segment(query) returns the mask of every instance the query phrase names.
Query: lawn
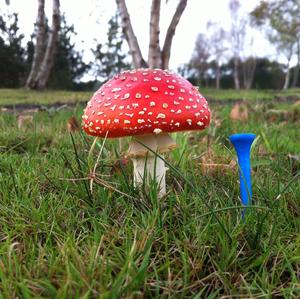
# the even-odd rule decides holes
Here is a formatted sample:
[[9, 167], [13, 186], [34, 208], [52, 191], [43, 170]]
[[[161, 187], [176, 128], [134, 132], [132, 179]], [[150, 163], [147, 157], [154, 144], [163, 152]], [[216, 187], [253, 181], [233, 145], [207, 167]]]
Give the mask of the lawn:
[[[85, 102], [90, 98], [93, 92], [82, 92], [60, 91], [32, 91], [25, 89], [0, 89], [0, 106], [7, 105], [40, 104], [38, 105], [62, 104], [73, 104]], [[290, 89], [286, 91], [260, 90], [240, 90], [238, 91], [230, 89], [222, 89], [218, 90], [209, 88], [200, 88], [201, 92], [210, 100], [215, 101], [225, 101], [248, 100], [254, 101], [269, 100], [273, 100], [275, 99], [283, 101], [291, 99], [293, 100], [300, 99], [300, 89]]]
[[[5, 111], [0, 113], [0, 298], [208, 298], [269, 298], [273, 297], [296, 298], [300, 296], [300, 161], [300, 126], [299, 108], [292, 104], [274, 103], [271, 98], [267, 103], [262, 101], [249, 106], [249, 120], [233, 122], [229, 117], [231, 107], [227, 105], [212, 105], [213, 120], [209, 129], [199, 133], [179, 133], [172, 135], [180, 146], [165, 156], [170, 165], [167, 177], [168, 195], [159, 201], [154, 188], [138, 190], [133, 188], [131, 163], [120, 154], [117, 140], [106, 140], [93, 180], [91, 173], [104, 140], [97, 140], [94, 150], [89, 151], [94, 140], [80, 131], [69, 132], [67, 122], [73, 115], [79, 120], [82, 113], [82, 105], [54, 110], [44, 110], [25, 116], [27, 112]], [[236, 158], [227, 136], [236, 132], [252, 132], [258, 135], [252, 149], [253, 181], [253, 204], [247, 211], [245, 222], [241, 218], [237, 167], [207, 168], [206, 163], [229, 164]], [[90, 97], [89, 93], [46, 92], [43, 98], [31, 92], [2, 90], [0, 96], [0, 104], [28, 102], [45, 104], [68, 99], [83, 101]], [[19, 112], [24, 116], [21, 123]]]

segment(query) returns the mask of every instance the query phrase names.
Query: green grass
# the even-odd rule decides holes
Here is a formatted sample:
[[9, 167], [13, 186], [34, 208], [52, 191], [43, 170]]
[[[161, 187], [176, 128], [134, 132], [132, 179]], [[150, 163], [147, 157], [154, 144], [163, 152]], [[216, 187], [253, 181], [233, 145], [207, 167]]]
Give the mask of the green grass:
[[60, 91], [33, 91], [25, 89], [0, 89], [0, 106], [3, 105], [31, 104], [37, 104], [44, 105], [56, 103], [72, 103], [85, 102], [89, 100], [94, 92], [82, 92]]
[[[87, 102], [91, 97], [94, 92], [82, 92], [60, 91], [32, 91], [24, 89], [0, 89], [0, 105], [36, 104], [44, 105], [56, 103], [65, 103], [69, 104], [72, 103]], [[279, 97], [283, 98], [285, 97], [300, 98], [300, 89], [290, 89], [286, 91], [260, 90], [240, 90], [238, 91], [230, 89], [222, 89], [218, 90], [210, 88], [202, 88], [201, 86], [200, 91], [209, 99], [218, 101], [229, 100], [272, 100]]]
[[[261, 105], [252, 110], [248, 122], [233, 122], [228, 118], [230, 107], [212, 107], [214, 119], [210, 129], [200, 133], [178, 133], [173, 136], [181, 146], [165, 156], [170, 165], [167, 180], [169, 194], [162, 200], [157, 199], [155, 190], [137, 190], [133, 188], [131, 163], [127, 164], [114, 173], [112, 166], [119, 157], [117, 140], [109, 140], [105, 143], [91, 192], [89, 176], [103, 142], [99, 139], [89, 160], [88, 155], [93, 139], [79, 132], [69, 134], [66, 124], [71, 115], [81, 116], [82, 107], [51, 112], [43, 111], [33, 115], [33, 122], [17, 128], [17, 114], [0, 113], [0, 298], [222, 298], [270, 298], [278, 296], [282, 298], [296, 298], [300, 296], [300, 204], [299, 163], [288, 156], [300, 154], [299, 118], [281, 119], [268, 119], [265, 114], [266, 106]], [[201, 172], [201, 156], [207, 152], [207, 135], [210, 134], [214, 163], [228, 163], [236, 157], [227, 138], [230, 133], [247, 131], [255, 133], [259, 136], [252, 151], [254, 208], [249, 208], [245, 222], [241, 221], [237, 172], [222, 171], [205, 174]]]

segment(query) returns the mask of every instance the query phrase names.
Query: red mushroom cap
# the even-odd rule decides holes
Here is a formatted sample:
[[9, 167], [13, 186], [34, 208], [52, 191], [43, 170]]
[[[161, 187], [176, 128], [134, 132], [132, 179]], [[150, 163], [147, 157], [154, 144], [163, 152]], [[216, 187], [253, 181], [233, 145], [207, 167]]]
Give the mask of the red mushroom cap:
[[198, 90], [185, 79], [178, 75], [165, 70], [155, 69], [139, 69], [124, 72], [115, 76], [107, 82], [96, 92], [88, 103], [83, 116], [83, 127], [87, 134], [95, 136], [119, 137], [166, 132], [170, 133], [173, 132], [189, 130], [201, 130], [207, 127], [210, 121], [210, 111], [206, 99], [200, 94]]

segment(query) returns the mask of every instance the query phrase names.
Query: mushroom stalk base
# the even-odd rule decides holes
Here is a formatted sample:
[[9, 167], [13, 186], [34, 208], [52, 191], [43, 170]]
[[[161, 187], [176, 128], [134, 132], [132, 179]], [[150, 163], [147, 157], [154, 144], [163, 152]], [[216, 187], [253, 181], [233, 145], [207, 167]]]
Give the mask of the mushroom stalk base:
[[155, 181], [158, 187], [158, 196], [159, 198], [163, 197], [166, 193], [166, 171], [167, 169], [163, 160], [153, 153], [156, 152], [161, 154], [175, 148], [176, 144], [172, 138], [166, 133], [159, 134], [153, 134], [137, 136], [132, 140], [129, 147], [128, 156], [132, 158], [133, 162], [134, 170], [134, 185], [137, 186], [141, 185], [144, 183], [149, 186], [151, 182]]
[[132, 158], [133, 162], [134, 172], [134, 186], [141, 186], [145, 182], [146, 185], [149, 185], [149, 183], [155, 181], [158, 187], [158, 196], [159, 198], [163, 197], [166, 193], [166, 169], [165, 164], [163, 160], [156, 156], [150, 156], [146, 157], [140, 157]]

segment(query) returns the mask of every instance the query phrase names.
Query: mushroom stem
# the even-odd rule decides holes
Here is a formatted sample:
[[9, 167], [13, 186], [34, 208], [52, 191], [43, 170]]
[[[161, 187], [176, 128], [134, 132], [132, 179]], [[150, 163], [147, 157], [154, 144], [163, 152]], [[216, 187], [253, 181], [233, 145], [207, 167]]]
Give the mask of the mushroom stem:
[[160, 153], [168, 151], [176, 147], [176, 144], [168, 134], [164, 133], [162, 134], [153, 134], [137, 136], [133, 141], [131, 141], [128, 153], [129, 157], [131, 157], [133, 161], [134, 171], [134, 186], [140, 186], [145, 182], [148, 186], [151, 181], [155, 181], [158, 186], [158, 196], [159, 198], [163, 197], [166, 193], [166, 171], [167, 169], [163, 160], [153, 153], [154, 152]]
[[142, 157], [132, 158], [134, 169], [134, 186], [141, 186], [145, 179], [147, 186], [152, 181], [157, 182], [158, 188], [158, 196], [159, 198], [163, 197], [166, 193], [166, 182], [165, 178], [167, 169], [163, 160], [156, 156], [150, 156], [146, 157]]

